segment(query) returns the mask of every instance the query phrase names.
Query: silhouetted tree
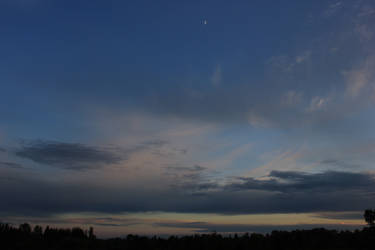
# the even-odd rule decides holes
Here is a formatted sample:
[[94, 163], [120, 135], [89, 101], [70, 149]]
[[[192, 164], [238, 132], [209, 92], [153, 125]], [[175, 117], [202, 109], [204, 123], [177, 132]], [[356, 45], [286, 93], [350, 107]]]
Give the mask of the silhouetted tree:
[[19, 230], [24, 233], [28, 233], [27, 234], [31, 233], [31, 226], [27, 223], [23, 223], [25, 224], [21, 224], [19, 227]]
[[43, 230], [41, 226], [37, 225], [36, 225], [33, 230], [33, 233], [38, 235], [42, 235], [43, 234]]
[[93, 227], [90, 227], [89, 230], [89, 235], [88, 236], [90, 240], [94, 240], [96, 238], [94, 234], [94, 230]]
[[[281, 231], [275, 230], [267, 234], [253, 234], [233, 235], [221, 235], [215, 232], [210, 234], [197, 234], [189, 236], [171, 236], [168, 238], [137, 236], [138, 235], [129, 235], [125, 238], [101, 239], [96, 239], [93, 227], [86, 230], [76, 227], [72, 229], [53, 228], [47, 226], [44, 231], [41, 226], [35, 226], [32, 232], [29, 224], [25, 223], [17, 227], [7, 224], [0, 223], [0, 250], [20, 250], [24, 249], [51, 250], [62, 250], [66, 249], [73, 250], [118, 250], [122, 249], [131, 250], [237, 250], [340, 250], [374, 250], [373, 242], [375, 241], [375, 226], [367, 227], [353, 231], [343, 231], [329, 230], [322, 228], [307, 230]], [[374, 225], [375, 221], [375, 210], [366, 210], [364, 216], [369, 225]]]
[[364, 213], [364, 218], [368, 225], [372, 227], [374, 227], [375, 225], [375, 210], [367, 209], [366, 209]]
[[73, 238], [83, 239], [88, 237], [87, 236], [84, 231], [83, 229], [82, 231], [82, 229], [78, 227], [75, 227], [71, 230], [71, 234]]

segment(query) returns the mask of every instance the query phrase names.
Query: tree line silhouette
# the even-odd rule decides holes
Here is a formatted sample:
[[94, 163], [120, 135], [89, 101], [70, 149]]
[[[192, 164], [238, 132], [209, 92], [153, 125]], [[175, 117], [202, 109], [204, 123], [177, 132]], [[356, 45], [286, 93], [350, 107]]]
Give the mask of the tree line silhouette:
[[316, 249], [323, 250], [342, 249], [347, 250], [374, 249], [375, 235], [375, 210], [367, 209], [364, 214], [364, 218], [369, 226], [361, 230], [347, 231], [328, 230], [323, 228], [319, 228], [308, 230], [280, 231], [272, 231], [270, 234], [246, 233], [240, 236], [236, 234], [224, 236], [216, 233], [206, 234], [198, 234], [190, 236], [170, 236], [169, 238], [151, 237], [132, 235], [123, 238], [99, 239], [95, 236], [92, 226], [87, 231], [77, 227], [70, 229], [53, 228], [48, 226], [44, 229], [37, 225], [32, 228], [27, 222], [16, 227], [9, 224], [0, 223], [0, 249], [8, 250], [19, 249], [47, 249], [51, 250], [58, 249], [103, 249], [113, 250], [117, 249], [132, 250], [207, 250], [213, 249], [238, 250], [246, 249], [249, 250], [272, 250], [276, 249], [283, 250], [311, 250]]

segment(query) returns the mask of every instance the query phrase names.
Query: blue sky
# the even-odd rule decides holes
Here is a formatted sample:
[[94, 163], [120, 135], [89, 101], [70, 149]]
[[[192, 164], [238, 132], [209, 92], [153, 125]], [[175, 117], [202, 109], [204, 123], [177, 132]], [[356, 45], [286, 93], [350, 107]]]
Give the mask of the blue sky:
[[375, 19], [375, 4], [370, 0], [343, 1], [180, 1], [83, 1], [4, 0], [0, 2], [0, 116], [0, 199], [7, 202], [0, 209], [2, 221], [14, 223], [26, 221], [43, 224], [95, 226], [102, 237], [132, 233], [151, 234], [190, 233], [214, 230], [221, 232], [267, 231], [273, 228], [313, 227], [319, 225], [336, 228], [363, 226], [361, 214], [364, 209], [375, 206], [373, 201], [375, 136], [374, 132], [375, 76], [375, 34], [373, 30]]

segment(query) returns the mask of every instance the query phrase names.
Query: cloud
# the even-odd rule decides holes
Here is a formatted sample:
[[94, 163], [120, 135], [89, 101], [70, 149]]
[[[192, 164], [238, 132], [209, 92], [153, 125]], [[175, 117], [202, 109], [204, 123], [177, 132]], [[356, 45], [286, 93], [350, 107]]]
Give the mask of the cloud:
[[203, 167], [199, 165], [195, 165], [192, 167], [184, 167], [170, 166], [166, 167], [167, 170], [180, 172], [182, 171], [186, 172], [184, 171], [193, 172], [198, 172], [206, 170], [208, 168]]
[[311, 57], [312, 52], [310, 50], [306, 50], [302, 52], [301, 53], [294, 56], [288, 56], [284, 55], [276, 56], [271, 57], [267, 62], [267, 64], [271, 66], [273, 69], [278, 70], [284, 73], [296, 73], [294, 72], [297, 68], [297, 67], [309, 61]]
[[298, 104], [302, 101], [302, 96], [304, 95], [300, 92], [298, 92], [293, 90], [289, 90], [283, 95], [281, 100], [281, 104], [288, 106], [290, 106]]
[[363, 211], [352, 211], [350, 212], [324, 212], [314, 215], [314, 217], [327, 219], [344, 220], [362, 220], [363, 218]]
[[69, 143], [37, 140], [29, 143], [25, 143], [22, 148], [16, 151], [16, 155], [22, 158], [29, 159], [37, 163], [66, 169], [77, 170], [82, 170], [96, 168], [100, 166], [119, 163], [123, 158], [116, 149], [90, 146], [78, 143]]
[[365, 90], [369, 90], [368, 87], [375, 84], [375, 72], [374, 68], [375, 64], [375, 56], [367, 57], [363, 64], [353, 70], [344, 72], [344, 76], [345, 76], [347, 80], [347, 84], [346, 91], [347, 95], [353, 98], [356, 98], [363, 95]]
[[211, 77], [211, 81], [214, 86], [216, 86], [220, 85], [220, 84], [222, 80], [222, 73], [221, 66], [219, 65], [217, 65]]
[[0, 167], [13, 168], [24, 168], [21, 164], [10, 162], [8, 162], [0, 161]]
[[264, 117], [253, 112], [250, 112], [248, 116], [248, 123], [255, 128], [266, 128], [272, 126], [272, 122], [268, 120]]
[[218, 183], [216, 183], [214, 178], [210, 177], [208, 174], [208, 169], [199, 165], [196, 165], [192, 167], [180, 167], [170, 166], [165, 168], [167, 171], [165, 175], [172, 176], [174, 180], [170, 187], [185, 193], [195, 195], [205, 195], [209, 192], [216, 190], [220, 187]]
[[340, 160], [334, 159], [326, 159], [322, 161], [321, 160], [320, 164], [332, 166], [334, 166], [346, 169], [355, 169], [360, 167], [360, 165], [358, 164], [354, 164], [345, 162]]
[[321, 110], [327, 105], [330, 100], [331, 99], [327, 98], [316, 96], [311, 99], [310, 105], [308, 109], [309, 112], [312, 112]]
[[290, 171], [271, 171], [266, 180], [255, 179], [250, 177], [245, 177], [239, 178], [240, 183], [233, 183], [226, 187], [235, 190], [254, 190], [271, 191], [291, 194], [295, 192], [300, 193], [313, 191], [315, 192], [320, 191], [324, 192], [350, 190], [361, 190], [368, 191], [368, 187], [375, 187], [375, 178], [371, 175], [361, 173], [341, 172], [327, 171], [329, 172], [317, 173], [313, 174], [309, 173]]
[[66, 169], [75, 170], [84, 170], [93, 169], [119, 163], [128, 159], [131, 155], [145, 151], [151, 154], [162, 156], [165, 154], [160, 149], [168, 143], [168, 142], [164, 140], [155, 139], [141, 142], [123, 148], [114, 146], [94, 146], [77, 143], [69, 143], [54, 141], [50, 141], [36, 140], [23, 143], [20, 149], [16, 150], [15, 155], [22, 158], [28, 159], [40, 164]]
[[335, 15], [340, 9], [344, 6], [342, 1], [337, 1], [337, 2], [330, 4], [327, 9], [323, 12], [323, 16], [326, 18], [329, 18]]
[[187, 182], [180, 186], [171, 186], [170, 182], [162, 183], [162, 187], [145, 186], [143, 182], [136, 186], [128, 186], [126, 182], [102, 185], [97, 177], [92, 183], [84, 179], [71, 180], [67, 186], [65, 180], [45, 180], [35, 175], [16, 173], [9, 173], [7, 179], [0, 182], [0, 200], [8, 201], [0, 207], [0, 213], [7, 215], [15, 214], [42, 215], [76, 212], [102, 212], [109, 213], [164, 211], [162, 212], [241, 214], [291, 213], [349, 211], [363, 211], [366, 207], [375, 207], [375, 186], [374, 175], [367, 173], [335, 172], [309, 173], [288, 171], [284, 172], [273, 171], [268, 176], [261, 178], [238, 177], [230, 181], [226, 185], [213, 179]]
[[305, 62], [310, 59], [311, 53], [311, 51], [306, 51], [301, 54], [296, 56], [295, 61], [296, 64], [300, 64], [304, 62]]
[[366, 17], [370, 16], [375, 15], [375, 8], [371, 6], [363, 6], [361, 10], [358, 14], [359, 17]]
[[353, 225], [331, 224], [304, 224], [282, 225], [273, 225], [251, 224], [246, 223], [242, 224], [227, 224], [200, 222], [201, 221], [191, 222], [183, 222], [178, 221], [176, 222], [165, 222], [155, 223], [156, 226], [166, 227], [181, 228], [186, 228], [195, 229], [195, 232], [204, 233], [216, 232], [221, 233], [233, 233], [240, 232], [244, 233], [246, 232], [269, 233], [275, 230], [289, 231], [307, 229], [320, 228], [348, 230], [353, 230], [364, 226], [360, 224]]
[[[352, 4], [342, 1], [335, 1], [326, 5], [327, 15], [337, 14], [337, 19], [317, 34], [302, 32], [298, 39], [300, 44], [293, 43], [284, 51], [271, 57], [262, 64], [266, 72], [254, 70], [250, 75], [245, 72], [239, 72], [238, 76], [228, 76], [233, 84], [210, 89], [210, 85], [201, 86], [192, 84], [180, 86], [176, 85], [167, 92], [154, 91], [150, 100], [146, 100], [146, 112], [197, 121], [204, 121], [220, 123], [225, 125], [229, 123], [248, 123], [256, 128], [283, 129], [306, 129], [310, 133], [331, 131], [326, 127], [349, 126], [352, 113], [359, 113], [364, 106], [360, 104], [363, 94], [372, 94], [375, 101], [375, 88], [371, 81], [374, 67], [370, 65], [366, 74], [361, 66], [368, 56], [373, 54], [373, 37], [370, 36], [373, 20], [358, 20], [358, 13], [369, 13], [374, 9], [368, 6], [364, 12], [362, 7], [365, 3]], [[221, 69], [218, 64], [213, 71], [211, 83], [219, 82]], [[360, 40], [367, 37], [370, 41], [365, 46]], [[320, 26], [328, 20], [321, 20], [314, 24]], [[346, 79], [342, 79], [341, 71], [347, 72]], [[355, 100], [351, 100], [345, 96], [353, 96]], [[336, 53], [330, 53], [333, 47]], [[194, 96], [190, 93], [200, 93]], [[172, 95], [164, 93], [175, 93]]]
[[0, 154], [2, 151], [2, 153], [6, 152], [6, 149], [5, 149], [1, 147], [0, 148]]

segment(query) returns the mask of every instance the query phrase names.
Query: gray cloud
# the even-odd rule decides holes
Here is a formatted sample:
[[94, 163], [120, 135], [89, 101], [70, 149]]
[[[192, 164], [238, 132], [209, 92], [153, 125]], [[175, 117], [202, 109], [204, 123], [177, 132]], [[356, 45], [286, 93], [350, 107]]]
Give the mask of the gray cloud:
[[239, 178], [240, 183], [232, 183], [226, 187], [233, 190], [257, 190], [272, 191], [284, 193], [313, 191], [320, 190], [327, 192], [327, 191], [342, 190], [368, 190], [369, 187], [375, 187], [375, 181], [373, 176], [371, 175], [361, 173], [341, 172], [328, 171], [328, 172], [312, 174], [302, 172], [286, 171], [273, 171], [267, 176], [271, 179], [265, 180], [260, 180], [249, 177], [250, 178]]
[[320, 162], [323, 165], [325, 165], [337, 167], [345, 169], [355, 169], [360, 168], [360, 165], [358, 164], [354, 164], [345, 162], [340, 160], [334, 159], [327, 159]]
[[363, 227], [363, 225], [352, 225], [330, 224], [308, 224], [286, 225], [270, 225], [248, 224], [216, 224], [204, 222], [162, 222], [160, 223], [155, 223], [155, 225], [165, 227], [182, 228], [186, 228], [195, 229], [195, 232], [200, 233], [208, 233], [212, 232], [225, 233], [242, 233], [249, 232], [264, 233], [268, 233], [274, 230], [278, 230], [289, 231], [295, 230], [319, 228], [349, 230], [357, 229]]
[[108, 185], [104, 187], [98, 186], [94, 183], [82, 185], [78, 182], [67, 185], [62, 182], [51, 182], [28, 175], [23, 176], [19, 173], [9, 173], [7, 179], [0, 182], [0, 200], [7, 200], [0, 208], [0, 213], [7, 214], [31, 214], [42, 215], [58, 213], [81, 212], [109, 212], [113, 213], [128, 212], [141, 212], [152, 211], [202, 213], [240, 214], [269, 213], [285, 213], [353, 211], [362, 211], [369, 207], [375, 207], [375, 182], [372, 175], [365, 173], [331, 172], [313, 174], [294, 172], [272, 172], [268, 178], [272, 180], [262, 180], [246, 178], [237, 179], [235, 183], [231, 183], [224, 187], [215, 182], [193, 182], [180, 186], [169, 186], [164, 189], [141, 189]]
[[10, 162], [8, 162], [0, 161], [0, 167], [15, 168], [24, 168], [21, 164]]
[[113, 148], [95, 147], [77, 143], [70, 143], [47, 141], [38, 140], [22, 145], [22, 148], [16, 151], [16, 155], [23, 158], [29, 159], [37, 163], [53, 166], [66, 169], [79, 170], [96, 168], [108, 164], [115, 164], [121, 161], [122, 157], [119, 153], [117, 149]]
[[6, 152], [6, 148], [5, 150], [4, 148], [0, 147], [0, 152]]
[[187, 167], [181, 166], [183, 167], [173, 166], [169, 166], [164, 169], [167, 169], [168, 171], [177, 172], [200, 172], [205, 170], [208, 169], [199, 165], [195, 165], [192, 167]]
[[166, 175], [174, 178], [174, 182], [171, 186], [171, 188], [187, 193], [197, 196], [202, 196], [207, 194], [207, 192], [211, 192], [220, 188], [219, 184], [217, 183], [215, 179], [210, 176], [207, 168], [199, 165], [195, 165], [191, 167], [179, 166], [169, 166], [165, 168], [166, 172], [165, 173]]
[[351, 212], [327, 212], [319, 213], [314, 217], [330, 219], [351, 220], [354, 220], [363, 219], [363, 216], [364, 212], [362, 211], [355, 211]]

